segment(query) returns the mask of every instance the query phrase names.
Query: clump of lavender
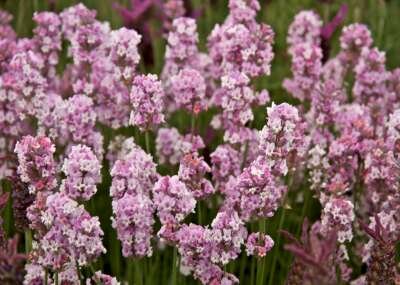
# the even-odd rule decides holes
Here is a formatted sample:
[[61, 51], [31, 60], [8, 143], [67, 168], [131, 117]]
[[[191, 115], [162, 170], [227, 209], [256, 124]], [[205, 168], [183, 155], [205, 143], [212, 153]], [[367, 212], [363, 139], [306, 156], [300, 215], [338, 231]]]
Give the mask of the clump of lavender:
[[[47, 197], [43, 212], [41, 218], [42, 228], [45, 229], [45, 233], [38, 241], [33, 243], [34, 252], [33, 257], [40, 265], [57, 271], [61, 270], [66, 263], [71, 262], [77, 262], [80, 266], [86, 265], [106, 251], [102, 243], [103, 232], [100, 227], [100, 223], [98, 217], [91, 217], [87, 211], [75, 201], [64, 194], [56, 193]], [[28, 213], [28, 218], [32, 219]]]

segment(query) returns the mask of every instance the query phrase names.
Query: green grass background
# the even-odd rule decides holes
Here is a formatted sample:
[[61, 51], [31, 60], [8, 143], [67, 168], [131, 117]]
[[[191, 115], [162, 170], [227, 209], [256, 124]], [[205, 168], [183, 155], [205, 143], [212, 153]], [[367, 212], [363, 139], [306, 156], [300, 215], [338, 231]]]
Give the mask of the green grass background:
[[[367, 24], [371, 30], [376, 46], [387, 53], [387, 69], [392, 69], [400, 64], [400, 0], [364, 0], [332, 1], [331, 5], [315, 0], [261, 0], [262, 6], [258, 19], [271, 25], [276, 33], [274, 48], [275, 56], [272, 66], [272, 76], [258, 78], [254, 83], [257, 89], [267, 88], [275, 102], [295, 102], [281, 87], [282, 79], [290, 75], [290, 59], [287, 53], [286, 37], [288, 27], [296, 13], [304, 9], [312, 9], [319, 13], [325, 22], [333, 17], [342, 3], [349, 4], [349, 11], [344, 24], [359, 22]], [[268, 254], [264, 261], [258, 261], [253, 258], [248, 258], [243, 254], [225, 268], [240, 277], [241, 284], [283, 284], [293, 257], [282, 249], [283, 242], [276, 231], [279, 227], [298, 235], [303, 217], [308, 216], [312, 221], [319, 217], [319, 205], [312, 197], [305, 181], [290, 192], [288, 203], [290, 207], [280, 208], [274, 217], [267, 221], [266, 230], [276, 242], [274, 249]], [[86, 208], [100, 217], [105, 235], [104, 242], [108, 252], [93, 266], [117, 277], [121, 280], [137, 280], [138, 270], [142, 272], [143, 284], [170, 284], [172, 268], [172, 249], [167, 247], [164, 251], [156, 250], [152, 258], [141, 261], [128, 261], [121, 258], [120, 246], [110, 222], [111, 210], [111, 203], [108, 192], [110, 181], [107, 164], [103, 169], [104, 181], [94, 199]], [[31, 36], [33, 27], [32, 16], [35, 11], [48, 10], [48, 2], [43, 0], [0, 0], [0, 8], [7, 10], [14, 15], [13, 26], [20, 37]], [[198, 30], [200, 34], [200, 48], [204, 49], [207, 36], [215, 24], [223, 21], [227, 14], [227, 0], [191, 0], [194, 7], [203, 9], [203, 14], [198, 20]], [[122, 23], [120, 17], [111, 7], [112, 0], [87, 0], [83, 1], [55, 0], [56, 12], [80, 2], [97, 11], [98, 19], [110, 22], [112, 28], [121, 27]], [[144, 71], [159, 73], [163, 64], [164, 42], [159, 36], [153, 43], [155, 47], [154, 54], [156, 65]], [[179, 113], [172, 118], [171, 123], [183, 131], [189, 128], [190, 123], [186, 114]], [[209, 209], [202, 201], [203, 224], [210, 222], [215, 215], [215, 209]], [[265, 122], [265, 110], [259, 107], [256, 112], [254, 127], [260, 128]], [[197, 125], [202, 134], [206, 131], [211, 114], [202, 114]], [[5, 227], [10, 236], [13, 232], [10, 204], [5, 212]], [[144, 146], [144, 138], [135, 129], [125, 129], [117, 132], [135, 136], [138, 142]], [[179, 275], [176, 284], [197, 284], [191, 277]], [[338, 38], [340, 31], [337, 31], [332, 40], [333, 56], [338, 49]], [[107, 142], [116, 132], [103, 127]], [[306, 203], [296, 202], [296, 191], [301, 191]], [[362, 269], [358, 260], [353, 259], [356, 276]], [[155, 32], [161, 26], [155, 19], [151, 24]], [[262, 266], [265, 270], [263, 280], [258, 275]], [[250, 224], [248, 229], [257, 230], [258, 224]], [[171, 173], [171, 169], [161, 169], [162, 172]], [[129, 5], [128, 1], [119, 1], [124, 5]], [[193, 221], [197, 221], [196, 217], [190, 217]]]

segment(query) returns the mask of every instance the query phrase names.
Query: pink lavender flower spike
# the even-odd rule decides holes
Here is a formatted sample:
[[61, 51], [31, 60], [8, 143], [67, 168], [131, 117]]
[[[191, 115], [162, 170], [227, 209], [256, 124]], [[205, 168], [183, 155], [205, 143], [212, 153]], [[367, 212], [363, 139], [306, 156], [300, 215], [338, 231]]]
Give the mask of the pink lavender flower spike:
[[109, 54], [111, 61], [115, 66], [114, 75], [116, 80], [124, 82], [127, 86], [131, 86], [131, 83], [136, 72], [136, 68], [139, 63], [140, 59], [140, 55], [138, 50], [138, 46], [141, 40], [141, 36], [134, 30], [128, 29], [123, 27], [110, 33], [111, 39], [110, 44], [110, 52]]
[[135, 147], [124, 157], [116, 161], [111, 171], [112, 180], [112, 184], [110, 189], [110, 193], [113, 199], [119, 199], [123, 197], [125, 193], [136, 195], [137, 194], [143, 194], [148, 196], [152, 190], [154, 183], [158, 180], [158, 175], [156, 171], [156, 165], [153, 161], [152, 156], [148, 154], [139, 147]]
[[204, 199], [213, 194], [215, 190], [213, 186], [209, 180], [205, 178], [206, 174], [211, 172], [210, 166], [205, 162], [203, 157], [199, 157], [197, 153], [191, 153], [193, 154], [188, 154], [183, 157], [180, 163], [178, 174], [180, 180], [185, 183], [188, 188], [193, 194], [196, 199]]
[[141, 194], [131, 195], [133, 194], [126, 193], [122, 198], [113, 200], [112, 205], [114, 216], [112, 219], [112, 226], [117, 230], [118, 238], [122, 244], [122, 253], [124, 257], [148, 257], [152, 255], [151, 241], [152, 237], [154, 220], [153, 215], [154, 210], [153, 203], [147, 195]]
[[19, 164], [18, 169], [18, 173], [22, 181], [29, 184], [29, 192], [35, 194], [40, 191], [51, 191], [57, 186], [56, 175], [56, 166], [53, 157], [55, 151], [55, 147], [47, 137], [39, 137], [25, 136], [15, 145], [15, 152], [17, 155]]
[[252, 233], [247, 237], [246, 246], [246, 251], [247, 255], [252, 255], [260, 258], [265, 257], [266, 253], [271, 250], [274, 245], [274, 242], [269, 235], [257, 232], [258, 233]]
[[229, 16], [233, 18], [233, 21], [238, 22], [245, 22], [245, 23], [254, 21], [256, 14], [260, 9], [261, 8], [258, 0], [230, 0], [228, 5], [230, 13]]
[[356, 23], [350, 25], [343, 28], [342, 33], [340, 37], [340, 41], [341, 51], [339, 55], [340, 60], [351, 68], [357, 64], [359, 57], [363, 48], [369, 48], [373, 43], [372, 35], [367, 26], [363, 24]]
[[321, 221], [321, 232], [326, 234], [331, 231], [337, 231], [337, 237], [338, 241], [342, 243], [346, 241], [350, 241], [353, 239], [353, 235], [352, 224], [355, 218], [354, 210], [354, 206], [352, 202], [344, 198], [338, 197], [340, 198], [331, 197], [324, 206]]
[[139, 75], [134, 78], [133, 85], [130, 93], [130, 97], [133, 109], [130, 116], [130, 123], [135, 126], [138, 126], [141, 131], [148, 130], [164, 122], [164, 117], [163, 113], [164, 105], [164, 92], [161, 83], [158, 79], [157, 75], [149, 74], [147, 75]]
[[176, 100], [177, 104], [192, 113], [197, 114], [201, 111], [207, 109], [207, 104], [205, 100], [206, 90], [206, 86], [205, 81], [202, 75], [197, 70], [190, 68], [185, 68], [176, 75], [171, 78], [171, 85], [172, 91]]
[[159, 163], [164, 164], [176, 165], [181, 159], [185, 154], [195, 152], [205, 147], [203, 140], [200, 136], [194, 136], [191, 134], [184, 136], [181, 135], [176, 128], [160, 128], [158, 131], [156, 141], [156, 150]]
[[245, 243], [247, 236], [247, 230], [245, 227], [243, 222], [236, 211], [228, 211], [219, 212], [211, 223], [211, 229], [206, 229], [206, 241], [211, 242], [211, 261], [216, 264], [226, 265], [229, 262], [237, 258], [241, 251], [241, 246]]
[[178, 250], [181, 256], [181, 260], [180, 269], [182, 274], [187, 275], [192, 273], [195, 279], [199, 279], [202, 284], [235, 284], [239, 282], [237, 278], [233, 275], [223, 271], [218, 265], [212, 263], [210, 254], [212, 245], [207, 236], [207, 230], [201, 226], [193, 224], [188, 225], [183, 225], [176, 234], [176, 237]]
[[91, 24], [95, 22], [96, 12], [95, 10], [91, 10], [81, 3], [76, 5], [68, 8], [61, 12], [60, 15], [62, 22], [62, 29], [63, 33], [68, 40], [71, 40], [76, 31], [80, 26], [87, 25]]
[[237, 71], [242, 72], [251, 77], [255, 77], [270, 74], [270, 65], [274, 55], [272, 48], [274, 34], [270, 26], [263, 24], [252, 23], [252, 25], [247, 26], [244, 24], [227, 21], [222, 26], [216, 25], [208, 39], [208, 46], [210, 55], [215, 65], [215, 74], [216, 78], [233, 71]]
[[74, 95], [67, 100], [61, 110], [62, 114], [62, 123], [61, 127], [63, 132], [71, 133], [72, 140], [77, 142], [81, 141], [91, 133], [92, 133], [94, 128], [97, 116], [93, 108], [94, 104], [92, 99], [90, 97], [83, 95]]
[[227, 202], [229, 208], [229, 203], [234, 203], [240, 210], [240, 216], [245, 221], [258, 218], [267, 218], [272, 217], [279, 206], [284, 195], [287, 190], [286, 186], [276, 177], [270, 172], [270, 166], [264, 157], [260, 156], [247, 167], [237, 179], [235, 184], [236, 186], [230, 190], [227, 190]]
[[219, 186], [215, 186], [222, 192], [224, 192], [225, 186], [228, 181], [230, 177], [235, 177], [239, 176], [241, 171], [240, 166], [240, 156], [239, 152], [227, 144], [219, 145], [216, 149], [210, 156], [211, 157], [212, 177], [213, 181]]
[[317, 46], [320, 46], [321, 40], [321, 30], [323, 23], [319, 15], [313, 11], [309, 10], [310, 11], [302, 11], [295, 16], [294, 20], [289, 27], [287, 41], [289, 48], [290, 54], [296, 45], [306, 43]]
[[93, 283], [89, 280], [87, 280], [86, 285], [96, 284], [111, 285], [120, 285], [121, 283], [117, 281], [117, 279], [116, 278], [109, 275], [105, 274], [100, 271], [96, 271], [93, 277], [92, 278]]
[[86, 265], [106, 251], [102, 243], [103, 232], [100, 227], [100, 223], [98, 217], [91, 217], [87, 211], [75, 201], [71, 199], [64, 194], [56, 193], [47, 197], [46, 206], [41, 218], [43, 226], [47, 231], [43, 237], [34, 244], [35, 252], [35, 258], [40, 265], [56, 270], [60, 270], [65, 264], [76, 261], [81, 266]]
[[66, 178], [61, 182], [60, 191], [65, 193], [71, 198], [77, 200], [81, 199], [87, 201], [97, 192], [96, 184], [101, 183], [101, 172], [100, 174], [101, 167], [100, 163], [94, 153], [89, 147], [82, 145], [73, 146], [64, 163], [62, 169], [66, 176]]
[[[27, 263], [25, 266], [26, 275], [25, 273], [23, 284], [26, 285], [40, 285], [45, 284], [45, 271], [41, 265], [31, 263]], [[49, 276], [48, 279], [48, 284], [52, 284], [52, 280]]]
[[167, 60], [175, 62], [181, 62], [188, 61], [192, 57], [196, 55], [198, 51], [197, 46], [198, 40], [198, 36], [196, 23], [194, 19], [183, 17], [174, 20], [172, 30], [168, 35], [166, 51], [165, 56]]
[[45, 90], [47, 83], [41, 72], [44, 66], [44, 61], [42, 56], [36, 53], [29, 48], [27, 51], [22, 51], [15, 54], [9, 64], [8, 72], [3, 75], [2, 78], [4, 88], [16, 93], [14, 98], [18, 98], [19, 104], [15, 105], [17, 111], [20, 119], [23, 119], [27, 116], [35, 116], [38, 109], [42, 108], [42, 100], [45, 96]]
[[310, 95], [319, 79], [322, 72], [322, 51], [319, 46], [308, 43], [302, 43], [294, 46], [292, 52], [292, 68], [293, 78], [289, 79], [285, 79], [283, 82], [283, 87], [296, 98], [302, 101], [310, 99]]
[[272, 106], [267, 109], [268, 116], [267, 123], [261, 131], [260, 134], [260, 149], [261, 155], [265, 156], [272, 172], [281, 175], [286, 175], [290, 169], [298, 163], [298, 159], [305, 156], [308, 146], [309, 140], [305, 133], [305, 124], [300, 116], [297, 108], [285, 103], [278, 105], [272, 104]]
[[[153, 190], [153, 198], [154, 204], [157, 210], [157, 214], [163, 226], [159, 233], [165, 233], [168, 228], [173, 227], [183, 221], [187, 215], [194, 212], [196, 201], [192, 193], [187, 188], [185, 184], [179, 180], [178, 176], [163, 176], [155, 184]], [[168, 240], [172, 238], [166, 235], [162, 236]]]
[[[363, 48], [360, 55], [358, 63], [354, 68], [355, 74], [355, 82], [353, 88], [353, 93], [356, 101], [364, 104], [373, 109], [379, 109], [377, 110], [384, 109], [380, 112], [386, 112], [385, 107], [385, 101], [388, 101], [386, 97], [388, 92], [387, 85], [390, 74], [386, 69], [385, 65], [386, 59], [385, 53], [380, 51], [376, 48], [371, 49]], [[380, 115], [384, 116], [385, 113]]]
[[60, 18], [57, 14], [50, 12], [43, 12], [37, 13], [36, 11], [32, 19], [36, 22], [37, 26], [34, 30], [34, 39], [35, 43], [38, 47], [39, 52], [42, 54], [46, 62], [47, 74], [50, 78], [54, 78], [56, 74], [55, 66], [57, 65], [59, 58], [59, 53], [61, 50], [61, 22]]

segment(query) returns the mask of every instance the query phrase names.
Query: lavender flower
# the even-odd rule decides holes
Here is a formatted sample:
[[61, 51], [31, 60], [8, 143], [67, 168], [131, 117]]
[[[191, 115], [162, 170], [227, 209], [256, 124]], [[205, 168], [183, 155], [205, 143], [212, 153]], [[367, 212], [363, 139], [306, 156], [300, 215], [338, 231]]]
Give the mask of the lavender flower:
[[298, 158], [304, 157], [306, 151], [308, 146], [308, 140], [305, 134], [305, 125], [296, 108], [286, 103], [278, 105], [273, 104], [271, 107], [267, 108], [268, 118], [267, 123], [261, 131], [260, 134], [260, 153], [265, 156], [272, 172], [281, 175], [286, 175], [289, 169], [296, 165]]
[[203, 157], [199, 157], [197, 153], [188, 154], [183, 157], [181, 161], [179, 169], [178, 174], [179, 179], [186, 184], [187, 188], [191, 191], [196, 199], [202, 199], [206, 198], [215, 192], [215, 190], [211, 182], [204, 177], [207, 173], [211, 172], [210, 166], [205, 162]]
[[147, 130], [164, 122], [163, 108], [164, 92], [160, 81], [158, 81], [157, 75], [147, 74], [149, 75], [139, 75], [134, 78], [133, 85], [131, 90], [130, 97], [133, 109], [130, 118], [130, 124], [138, 126], [142, 130]]
[[96, 156], [89, 147], [82, 145], [78, 145], [72, 147], [67, 159], [65, 159], [62, 169], [66, 176], [66, 178], [61, 182], [60, 191], [64, 193], [71, 198], [75, 200], [89, 200], [97, 191], [96, 184], [101, 183], [101, 176], [100, 174], [101, 166]]
[[355, 218], [354, 212], [354, 208], [353, 203], [349, 201], [344, 198], [336, 198], [332, 197], [326, 204], [323, 210], [321, 221], [321, 229], [322, 233], [326, 234], [326, 233], [334, 230], [337, 231], [337, 235], [338, 241], [342, 243], [346, 241], [351, 241], [353, 237], [352, 224]]
[[46, 201], [46, 206], [41, 218], [43, 226], [47, 231], [33, 246], [36, 253], [35, 258], [40, 265], [56, 270], [60, 270], [68, 262], [76, 262], [80, 265], [86, 265], [101, 254], [106, 252], [101, 240], [103, 235], [98, 217], [91, 217], [86, 210], [64, 194], [57, 193], [49, 196]]
[[112, 205], [114, 216], [112, 219], [112, 226], [117, 230], [118, 238], [122, 243], [122, 253], [124, 257], [130, 257], [134, 256], [138, 257], [151, 256], [152, 254], [151, 242], [154, 220], [153, 216], [154, 208], [152, 202], [148, 196], [140, 193], [135, 195], [126, 192], [120, 199], [113, 200]]
[[129, 87], [133, 78], [136, 72], [136, 67], [139, 63], [140, 59], [140, 55], [138, 51], [138, 46], [141, 40], [141, 36], [134, 30], [127, 29], [123, 27], [118, 30], [110, 32], [111, 39], [110, 44], [110, 52], [109, 54], [111, 61], [115, 66], [114, 75], [116, 80], [120, 80], [124, 82]]
[[22, 181], [29, 184], [29, 189], [30, 193], [35, 194], [40, 191], [48, 191], [53, 190], [56, 186], [56, 176], [55, 178], [56, 170], [53, 155], [55, 151], [55, 147], [47, 137], [39, 137], [25, 136], [16, 144], [15, 151], [18, 157], [19, 164], [18, 169], [18, 173]]
[[247, 237], [246, 246], [246, 251], [247, 255], [253, 255], [261, 258], [265, 256], [267, 252], [271, 250], [271, 249], [274, 245], [274, 242], [269, 235], [264, 234], [259, 232], [257, 233], [252, 233]]
[[173, 165], [177, 164], [185, 154], [195, 152], [205, 147], [203, 140], [200, 136], [194, 136], [190, 134], [185, 136], [180, 135], [176, 128], [160, 128], [158, 131], [156, 141], [156, 150], [159, 162], [162, 164], [167, 163]]
[[200, 73], [197, 70], [189, 68], [185, 68], [176, 75], [171, 78], [171, 85], [172, 91], [175, 96], [176, 101], [178, 105], [195, 114], [198, 114], [201, 110], [205, 110], [207, 107], [205, 100], [205, 95], [206, 87], [204, 79]]
[[289, 27], [287, 39], [287, 42], [290, 47], [289, 50], [292, 53], [291, 49], [300, 44], [306, 43], [312, 45], [319, 46], [321, 41], [321, 35], [322, 21], [318, 14], [313, 11], [302, 11], [295, 16], [294, 20]]
[[188, 215], [194, 211], [196, 204], [193, 194], [189, 191], [183, 182], [179, 181], [178, 176], [163, 176], [155, 184], [153, 190], [153, 198], [154, 204], [157, 210], [157, 214], [164, 228], [161, 229], [161, 233], [170, 227], [181, 223], [185, 218]]

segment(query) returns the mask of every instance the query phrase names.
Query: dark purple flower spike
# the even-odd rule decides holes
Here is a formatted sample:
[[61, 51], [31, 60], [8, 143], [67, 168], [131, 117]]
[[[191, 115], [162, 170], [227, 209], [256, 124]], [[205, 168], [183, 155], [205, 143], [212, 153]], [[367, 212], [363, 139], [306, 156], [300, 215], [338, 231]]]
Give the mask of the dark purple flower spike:
[[339, 26], [341, 25], [345, 18], [348, 12], [348, 5], [346, 4], [342, 4], [339, 10], [335, 16], [330, 22], [325, 24], [321, 29], [321, 46], [323, 53], [323, 62], [326, 62], [328, 60], [330, 51], [330, 40], [332, 36]]

